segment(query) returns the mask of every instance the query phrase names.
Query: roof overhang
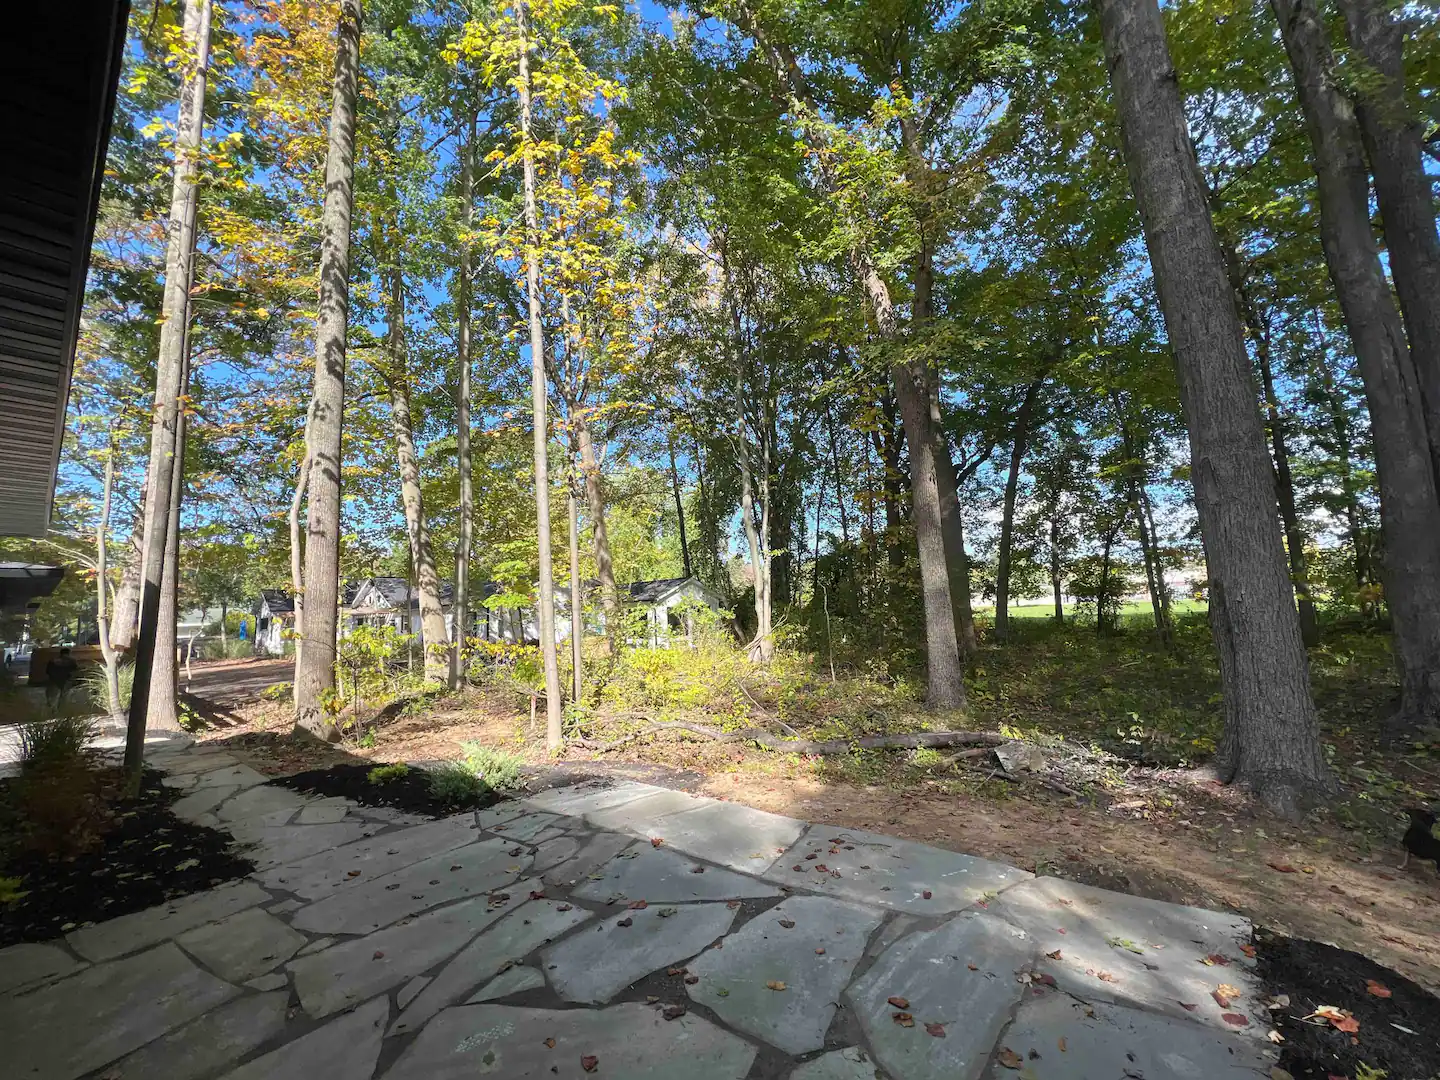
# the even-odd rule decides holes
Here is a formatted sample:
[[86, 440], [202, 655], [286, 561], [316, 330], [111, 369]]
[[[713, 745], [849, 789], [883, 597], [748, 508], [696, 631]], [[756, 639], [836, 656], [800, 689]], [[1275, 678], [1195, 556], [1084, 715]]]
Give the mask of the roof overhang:
[[11, 614], [25, 611], [52, 593], [64, 577], [65, 569], [58, 566], [39, 564], [0, 563], [0, 613]]
[[79, 324], [129, 10], [128, 0], [72, 0], [66, 3], [24, 4], [7, 16], [0, 81], [0, 535], [40, 537], [49, 525]]

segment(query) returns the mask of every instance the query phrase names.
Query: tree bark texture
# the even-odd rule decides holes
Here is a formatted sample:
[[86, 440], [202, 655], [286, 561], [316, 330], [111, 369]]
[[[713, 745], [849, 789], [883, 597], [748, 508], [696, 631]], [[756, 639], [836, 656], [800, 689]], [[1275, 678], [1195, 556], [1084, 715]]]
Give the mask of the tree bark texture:
[[1322, 246], [1362, 376], [1370, 414], [1384, 538], [1384, 584], [1401, 678], [1401, 705], [1389, 728], [1396, 735], [1440, 720], [1440, 531], [1440, 511], [1419, 383], [1384, 273], [1369, 218], [1368, 168], [1351, 103], [1333, 82], [1333, 56], [1314, 0], [1272, 0], [1294, 75], [1311, 142], [1319, 196]]
[[315, 403], [313, 398], [307, 410], [306, 426], [304, 430], [305, 446], [297, 476], [288, 516], [292, 605], [295, 679], [298, 683], [303, 656], [303, 640], [304, 574], [303, 569], [304, 549], [301, 518], [311, 470], [311, 451], [309, 441], [309, 430], [314, 417]]
[[128, 721], [124, 764], [132, 786], [139, 783], [156, 653], [173, 478], [181, 464], [177, 455], [177, 429], [180, 422], [184, 353], [193, 268], [200, 164], [210, 43], [211, 0], [186, 0], [181, 33], [190, 59], [181, 87], [167, 247], [161, 333], [157, 363], [143, 529], [141, 586], [133, 686]]
[[473, 161], [476, 143], [476, 113], [471, 108], [467, 140], [462, 148], [460, 261], [457, 294], [457, 362], [458, 372], [457, 415], [457, 462], [459, 478], [459, 517], [452, 610], [452, 648], [450, 654], [449, 684], [452, 690], [460, 688], [466, 677], [465, 650], [470, 632], [470, 612], [469, 581], [474, 521], [473, 455], [471, 443], [471, 326], [470, 322], [472, 258], [470, 232], [473, 222]]
[[111, 441], [104, 471], [101, 512], [96, 531], [96, 616], [98, 639], [105, 668], [108, 710], [112, 720], [119, 722], [123, 716], [119, 683], [119, 654], [111, 642], [111, 630], [108, 609], [109, 576], [108, 571], [108, 539], [113, 495], [115, 441], [112, 427]]
[[188, 334], [182, 349], [182, 407], [178, 415], [175, 437], [176, 466], [172, 472], [160, 598], [155, 631], [154, 655], [147, 713], [147, 730], [180, 731], [178, 707], [179, 643], [178, 639], [179, 599], [179, 527], [184, 488], [183, 470], [187, 422], [183, 402], [189, 379]]
[[333, 742], [339, 738], [330, 701], [335, 689], [335, 654], [338, 618], [342, 443], [349, 294], [348, 286], [353, 185], [357, 85], [362, 17], [361, 0], [341, 0], [326, 167], [324, 208], [322, 217], [313, 413], [305, 434], [309, 460], [304, 587], [305, 605], [304, 646], [295, 688], [296, 732]]
[[575, 479], [572, 474], [567, 485], [569, 564], [570, 625], [571, 660], [572, 664], [571, 701], [578, 704], [582, 699], [583, 679], [583, 596], [579, 565], [579, 518]]
[[1241, 327], [1187, 126], [1156, 0], [1098, 0], [1104, 43], [1126, 159], [1179, 378], [1181, 399], [1189, 431], [1195, 499], [1209, 566], [1212, 628], [1218, 653], [1225, 710], [1225, 731], [1219, 757], [1224, 777], [1253, 791], [1263, 802], [1282, 813], [1294, 813], [1334, 787], [1322, 754], [1292, 589], [1276, 522], [1269, 458]]
[[123, 651], [131, 647], [137, 635], [141, 587], [146, 494], [147, 485], [142, 485], [139, 501], [134, 514], [130, 535], [124, 547], [126, 555], [110, 621], [110, 645], [118, 651]]
[[681, 488], [674, 450], [673, 435], [667, 435], [667, 444], [669, 467], [673, 498], [677, 514], [679, 537], [681, 547], [683, 575], [688, 578], [694, 574], [687, 534], [685, 514]]
[[591, 526], [593, 544], [608, 646], [612, 655], [616, 654], [621, 615], [619, 599], [606, 523], [605, 496], [602, 474], [595, 449], [593, 437], [588, 421], [583, 414], [577, 411], [575, 423], [586, 504]]

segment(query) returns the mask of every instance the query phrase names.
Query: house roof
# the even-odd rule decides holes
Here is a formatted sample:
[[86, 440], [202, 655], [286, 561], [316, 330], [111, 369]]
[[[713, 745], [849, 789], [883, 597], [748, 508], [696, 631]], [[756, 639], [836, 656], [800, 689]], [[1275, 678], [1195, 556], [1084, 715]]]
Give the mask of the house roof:
[[12, 562], [0, 562], [0, 612], [18, 612], [34, 605], [41, 599], [51, 594], [64, 577], [65, 569], [58, 566]]
[[[343, 605], [352, 607], [366, 586], [373, 587], [383, 601], [385, 608], [398, 610], [405, 607], [409, 597], [409, 608], [418, 608], [419, 602], [418, 593], [412, 593], [410, 584], [405, 578], [394, 576], [375, 576], [347, 584], [344, 591]], [[453, 600], [453, 584], [447, 580], [439, 583], [439, 598], [443, 606]]]
[[272, 615], [289, 614], [294, 612], [293, 598], [288, 593], [280, 589], [261, 589], [261, 598]]
[[627, 586], [630, 600], [635, 603], [648, 604], [659, 603], [687, 584], [692, 582], [707, 594], [713, 597], [715, 592], [692, 576], [685, 577], [632, 582]]

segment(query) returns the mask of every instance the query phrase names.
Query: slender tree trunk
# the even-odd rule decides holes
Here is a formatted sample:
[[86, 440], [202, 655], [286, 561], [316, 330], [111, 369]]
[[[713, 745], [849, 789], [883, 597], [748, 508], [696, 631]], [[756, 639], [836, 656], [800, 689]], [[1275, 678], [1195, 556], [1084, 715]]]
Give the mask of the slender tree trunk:
[[536, 197], [536, 175], [533, 145], [527, 1], [518, 0], [514, 9], [520, 41], [518, 55], [518, 87], [521, 123], [524, 215], [527, 238], [526, 269], [532, 372], [533, 449], [537, 518], [539, 577], [539, 629], [546, 688], [547, 727], [546, 741], [549, 752], [557, 752], [563, 744], [561, 695], [554, 625], [554, 586], [550, 520], [548, 450], [548, 402], [544, 338], [541, 311], [539, 253], [540, 235]]
[[1323, 361], [1320, 366], [1332, 441], [1336, 447], [1337, 473], [1340, 482], [1348, 533], [1354, 555], [1354, 573], [1357, 589], [1372, 580], [1362, 537], [1361, 515], [1350, 450], [1353, 444], [1351, 429], [1339, 388]]
[[1147, 526], [1155, 568], [1156, 580], [1155, 585], [1159, 608], [1159, 617], [1164, 629], [1163, 636], [1168, 638], [1173, 632], [1173, 621], [1171, 607], [1171, 591], [1165, 580], [1163, 559], [1160, 550], [1160, 543], [1154, 517], [1153, 508], [1143, 471], [1136, 484], [1137, 511], [1143, 518]]
[[[180, 613], [179, 556], [179, 526], [184, 488], [183, 471], [187, 420], [183, 406], [177, 419], [176, 438], [176, 467], [173, 471], [159, 609], [156, 626], [155, 653], [152, 679], [149, 689], [147, 730], [179, 731], [178, 691], [179, 663], [178, 621]], [[182, 400], [189, 387], [188, 333], [182, 365]]]
[[1407, 101], [1402, 30], [1389, 4], [1378, 0], [1339, 0], [1354, 53], [1371, 69], [1370, 78], [1355, 81], [1359, 89], [1356, 113], [1373, 174], [1391, 272], [1422, 397], [1432, 458], [1440, 470], [1440, 237], [1437, 233], [1432, 181], [1424, 166], [1425, 122]]
[[138, 787], [142, 763], [157, 646], [166, 549], [174, 474], [181, 466], [177, 454], [177, 430], [180, 422], [185, 340], [193, 269], [200, 161], [209, 55], [211, 0], [186, 0], [182, 33], [189, 64], [181, 87], [167, 249], [161, 335], [157, 364], [142, 548], [142, 590], [124, 763], [131, 787]]
[[685, 516], [681, 488], [674, 450], [673, 435], [667, 433], [667, 447], [669, 458], [669, 466], [673, 497], [676, 509], [682, 557], [683, 575], [688, 578], [694, 574], [687, 535]]
[[1195, 499], [1210, 570], [1211, 618], [1219, 660], [1226, 721], [1219, 758], [1225, 779], [1248, 787], [1275, 810], [1291, 814], [1335, 788], [1322, 754], [1292, 589], [1274, 513], [1270, 463], [1242, 331], [1188, 130], [1156, 0], [1098, 0], [1105, 48], [1125, 154], [1179, 377], [1181, 399], [1189, 431]]
[[[444, 681], [448, 674], [448, 639], [439, 592], [439, 583], [423, 500], [421, 472], [414, 440], [409, 368], [405, 332], [405, 304], [401, 271], [397, 265], [390, 268], [389, 323], [387, 338], [388, 365], [384, 375], [390, 393], [392, 429], [401, 481], [401, 495], [420, 614], [424, 672], [427, 680]], [[400, 249], [393, 247], [392, 254], [398, 261]]]
[[572, 670], [571, 701], [577, 704], [582, 700], [583, 662], [583, 603], [582, 586], [579, 567], [579, 518], [575, 479], [573, 471], [567, 482], [570, 607], [570, 633]]
[[297, 476], [288, 515], [291, 588], [293, 615], [292, 627], [294, 646], [294, 679], [298, 683], [303, 652], [303, 627], [304, 585], [303, 564], [304, 554], [301, 517], [311, 469], [311, 454], [309, 434], [315, 411], [314, 397], [307, 409], [306, 425], [304, 430], [305, 446]]
[[[754, 476], [745, 421], [741, 412], [736, 435], [737, 456], [741, 477], [741, 505], [742, 521], [752, 568], [756, 632], [749, 649], [749, 657], [752, 663], [766, 663], [774, 656], [768, 602], [768, 588], [765, 582], [768, 569], [762, 538], [756, 521]], [[737, 376], [736, 389], [737, 405], [740, 400], [740, 388]]]
[[834, 487], [841, 528], [842, 543], [847, 549], [850, 542], [850, 535], [847, 505], [840, 466], [834, 422], [828, 401], [826, 407], [826, 424], [834, 483]]
[[872, 436], [876, 452], [880, 459], [883, 471], [883, 496], [885, 523], [885, 543], [888, 563], [893, 568], [899, 568], [904, 562], [904, 552], [899, 542], [901, 528], [900, 507], [901, 482], [900, 447], [903, 436], [896, 433], [895, 407], [892, 392], [888, 388], [880, 400], [879, 414], [885, 425], [883, 429], [877, 429]]
[[341, 501], [342, 436], [349, 299], [348, 283], [356, 100], [362, 13], [360, 0], [341, 0], [337, 39], [322, 222], [313, 412], [305, 434], [309, 464], [304, 587], [304, 649], [296, 669], [296, 732], [332, 742], [340, 738], [328, 700], [334, 692], [339, 590], [339, 552]]
[[110, 645], [120, 653], [131, 647], [135, 641], [138, 625], [142, 574], [143, 538], [147, 483], [142, 486], [138, 505], [133, 518], [130, 535], [125, 545], [126, 556], [115, 598], [110, 626]]
[[1135, 521], [1147, 580], [1147, 590], [1152, 606], [1152, 613], [1157, 633], [1162, 643], [1168, 648], [1172, 639], [1168, 598], [1151, 519], [1148, 510], [1148, 499], [1145, 495], [1147, 467], [1135, 442], [1118, 394], [1112, 392], [1111, 399], [1116, 424], [1121, 434], [1123, 452], [1125, 456], [1125, 478], [1128, 498]]
[[621, 613], [606, 522], [605, 495], [601, 473], [589, 424], [583, 413], [576, 413], [575, 424], [587, 509], [590, 520], [608, 647], [612, 656], [617, 655]]
[[1052, 505], [1049, 524], [1049, 567], [1054, 606], [1054, 618], [1057, 624], [1064, 624], [1064, 612], [1062, 590], [1060, 547], [1060, 530], [1057, 516], [1058, 508]]
[[98, 638], [105, 667], [108, 709], [112, 722], [120, 723], [124, 715], [120, 697], [119, 674], [119, 654], [111, 642], [107, 603], [108, 599], [109, 580], [107, 556], [114, 476], [115, 439], [113, 427], [104, 472], [101, 513], [96, 532], [97, 561], [96, 566], [96, 615]]
[[1097, 621], [1096, 630], [1097, 636], [1103, 636], [1107, 630], [1107, 606], [1109, 598], [1112, 547], [1116, 531], [1114, 527], [1107, 527], [1103, 543], [1101, 570], [1097, 595]]
[[1013, 526], [1020, 474], [1027, 448], [1034, 405], [1043, 380], [1036, 380], [1027, 387], [1018, 410], [1012, 430], [1012, 450], [1004, 494], [997, 567], [995, 627], [997, 640], [1004, 641], [1008, 635], [1008, 607], [1013, 541]]
[[462, 204], [460, 256], [457, 295], [457, 356], [458, 378], [457, 423], [457, 461], [459, 476], [459, 521], [452, 609], [452, 647], [450, 655], [449, 683], [452, 690], [460, 688], [465, 678], [465, 649], [470, 630], [469, 603], [469, 580], [473, 538], [474, 499], [471, 436], [471, 327], [470, 323], [472, 256], [470, 233], [473, 222], [473, 159], [476, 143], [476, 115], [472, 106], [467, 139], [462, 149], [461, 196]]
[[1420, 386], [1379, 258], [1369, 218], [1368, 169], [1351, 103], [1333, 83], [1333, 58], [1314, 0], [1273, 0], [1311, 139], [1321, 215], [1321, 240], [1364, 383], [1370, 413], [1385, 547], [1385, 597], [1391, 613], [1402, 686], [1401, 710], [1387, 725], [1394, 736], [1440, 722], [1440, 545], [1440, 514]]

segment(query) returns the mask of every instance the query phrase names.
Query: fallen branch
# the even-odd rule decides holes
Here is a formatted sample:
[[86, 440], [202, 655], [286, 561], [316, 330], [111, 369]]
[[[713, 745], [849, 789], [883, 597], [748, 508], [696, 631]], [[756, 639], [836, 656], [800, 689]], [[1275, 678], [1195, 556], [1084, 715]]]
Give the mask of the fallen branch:
[[572, 745], [597, 752], [607, 752], [649, 734], [662, 731], [680, 731], [723, 742], [754, 742], [766, 750], [824, 756], [847, 754], [853, 749], [903, 749], [936, 748], [978, 744], [987, 747], [998, 745], [1008, 740], [996, 733], [959, 731], [918, 733], [888, 736], [876, 736], [818, 741], [779, 738], [759, 729], [753, 728], [737, 732], [725, 732], [702, 725], [680, 721], [669, 722], [654, 721], [644, 728], [608, 742], [598, 743], [592, 740], [571, 740]]

